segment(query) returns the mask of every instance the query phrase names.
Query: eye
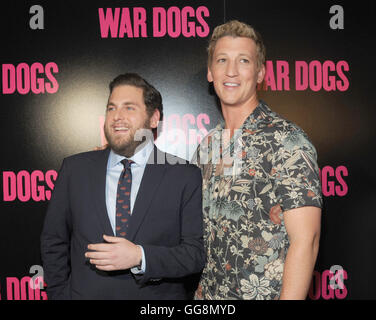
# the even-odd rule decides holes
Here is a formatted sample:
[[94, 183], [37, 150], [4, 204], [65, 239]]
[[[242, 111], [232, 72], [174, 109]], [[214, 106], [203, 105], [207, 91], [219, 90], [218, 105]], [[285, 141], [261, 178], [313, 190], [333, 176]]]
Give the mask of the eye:
[[227, 60], [224, 58], [219, 58], [218, 60], [217, 58], [217, 63], [223, 63]]
[[127, 106], [126, 109], [130, 111], [132, 111], [136, 109], [132, 106]]
[[107, 112], [115, 110], [115, 107], [113, 106], [108, 106], [106, 110]]
[[248, 60], [249, 59], [244, 58], [240, 59], [240, 62], [243, 63], [247, 63], [251, 62]]

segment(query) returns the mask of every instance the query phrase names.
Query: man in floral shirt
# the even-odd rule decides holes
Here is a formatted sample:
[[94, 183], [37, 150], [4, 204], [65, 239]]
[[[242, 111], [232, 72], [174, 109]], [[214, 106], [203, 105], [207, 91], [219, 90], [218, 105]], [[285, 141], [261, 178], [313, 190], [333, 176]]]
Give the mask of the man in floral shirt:
[[322, 200], [316, 151], [306, 135], [298, 126], [282, 118], [256, 97], [256, 86], [263, 81], [265, 73], [265, 48], [259, 35], [252, 27], [237, 21], [231, 21], [214, 29], [208, 48], [208, 81], [212, 82], [221, 104], [224, 122], [211, 131], [198, 148], [194, 161], [200, 166], [203, 172], [203, 204], [206, 248], [208, 260], [195, 295], [195, 299], [306, 299], [318, 250]]

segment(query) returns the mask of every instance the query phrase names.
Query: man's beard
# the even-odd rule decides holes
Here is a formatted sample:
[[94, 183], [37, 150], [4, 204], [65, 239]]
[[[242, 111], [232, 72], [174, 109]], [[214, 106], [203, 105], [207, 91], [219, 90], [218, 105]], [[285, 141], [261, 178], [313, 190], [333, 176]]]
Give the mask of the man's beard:
[[[122, 155], [128, 158], [134, 155], [138, 150], [141, 146], [145, 141], [150, 140], [150, 134], [145, 133], [141, 130], [147, 130], [151, 133], [150, 120], [151, 119], [147, 119], [142, 127], [135, 130], [130, 129], [129, 137], [125, 140], [126, 139], [114, 139], [112, 135], [108, 131], [107, 127], [104, 125], [104, 132], [109, 146], [116, 154]], [[137, 132], [137, 140], [135, 138]]]

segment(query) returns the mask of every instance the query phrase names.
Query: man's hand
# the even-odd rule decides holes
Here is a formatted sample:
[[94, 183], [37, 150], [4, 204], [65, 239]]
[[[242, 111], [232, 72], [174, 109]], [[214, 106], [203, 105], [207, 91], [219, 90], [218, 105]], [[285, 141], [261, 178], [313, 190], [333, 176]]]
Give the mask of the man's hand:
[[102, 146], [98, 146], [93, 149], [95, 151], [100, 151], [105, 149], [110, 145], [106, 144]]
[[124, 238], [119, 237], [115, 237], [103, 235], [104, 240], [108, 243], [89, 244], [88, 247], [89, 251], [85, 253], [85, 257], [90, 259], [90, 263], [96, 266], [97, 269], [105, 271], [125, 270], [139, 265], [141, 261], [142, 257], [142, 251], [140, 247], [129, 241]]

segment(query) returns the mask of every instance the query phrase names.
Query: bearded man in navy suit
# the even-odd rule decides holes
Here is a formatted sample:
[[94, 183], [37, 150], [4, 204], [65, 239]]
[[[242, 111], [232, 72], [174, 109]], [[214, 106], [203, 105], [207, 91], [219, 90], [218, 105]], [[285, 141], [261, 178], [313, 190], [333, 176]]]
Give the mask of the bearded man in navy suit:
[[[71, 156], [64, 160], [49, 205], [41, 237], [41, 249], [48, 299], [187, 299], [187, 292], [185, 283], [188, 276], [201, 272], [205, 263], [205, 253], [202, 236], [202, 183], [200, 169], [184, 160], [158, 150], [153, 143], [153, 135], [146, 132], [155, 131], [163, 115], [162, 99], [160, 93], [139, 75], [127, 73], [119, 76], [111, 82], [104, 129], [108, 144], [105, 150], [87, 152]], [[129, 191], [119, 196], [120, 183], [125, 183], [121, 190]]]

